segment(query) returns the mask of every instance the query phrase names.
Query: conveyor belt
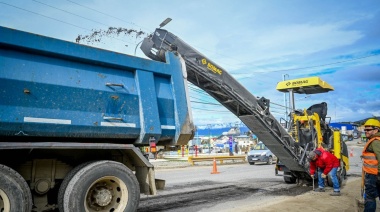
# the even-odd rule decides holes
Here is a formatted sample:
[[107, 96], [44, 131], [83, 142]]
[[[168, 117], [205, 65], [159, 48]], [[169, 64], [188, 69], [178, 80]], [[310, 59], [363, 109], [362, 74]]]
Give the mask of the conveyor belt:
[[239, 118], [281, 161], [284, 165], [292, 171], [303, 172], [307, 173], [307, 168], [303, 166], [303, 161], [300, 162], [301, 151], [299, 146], [295, 145], [295, 141], [270, 113], [269, 108], [270, 103], [268, 99], [262, 98], [257, 98], [247, 90], [226, 71], [171, 33], [162, 29], [157, 29], [152, 35], [144, 39], [141, 48], [144, 53], [153, 60], [164, 61], [165, 57], [164, 55], [166, 51], [171, 51], [178, 52], [185, 62], [187, 73], [187, 80], [202, 89], [214, 98]]

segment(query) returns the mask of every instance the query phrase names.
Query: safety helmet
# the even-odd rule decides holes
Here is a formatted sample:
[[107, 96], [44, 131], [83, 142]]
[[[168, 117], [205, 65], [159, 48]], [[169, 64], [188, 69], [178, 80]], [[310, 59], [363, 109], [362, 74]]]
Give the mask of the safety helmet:
[[368, 119], [365, 123], [364, 126], [371, 126], [375, 127], [380, 128], [380, 121], [376, 119], [370, 118], [372, 119]]

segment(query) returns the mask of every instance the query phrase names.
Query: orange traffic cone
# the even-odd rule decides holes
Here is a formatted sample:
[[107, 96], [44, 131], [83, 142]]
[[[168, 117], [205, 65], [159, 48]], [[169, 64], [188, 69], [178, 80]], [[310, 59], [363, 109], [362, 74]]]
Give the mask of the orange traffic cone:
[[214, 157], [213, 164], [213, 169], [211, 173], [212, 174], [218, 174], [221, 173], [217, 171], [217, 166], [215, 158]]
[[351, 148], [350, 155], [350, 157], [354, 157], [353, 150], [353, 148]]

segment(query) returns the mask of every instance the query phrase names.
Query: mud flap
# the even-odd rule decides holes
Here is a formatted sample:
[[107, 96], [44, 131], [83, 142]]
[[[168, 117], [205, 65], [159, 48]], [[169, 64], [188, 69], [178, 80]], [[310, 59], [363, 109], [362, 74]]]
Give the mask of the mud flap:
[[148, 195], [156, 195], [157, 193], [155, 178], [155, 174], [154, 169], [153, 167], [144, 167], [138, 166], [140, 167], [136, 167], [136, 174], [135, 174], [140, 186], [140, 192], [145, 194]]

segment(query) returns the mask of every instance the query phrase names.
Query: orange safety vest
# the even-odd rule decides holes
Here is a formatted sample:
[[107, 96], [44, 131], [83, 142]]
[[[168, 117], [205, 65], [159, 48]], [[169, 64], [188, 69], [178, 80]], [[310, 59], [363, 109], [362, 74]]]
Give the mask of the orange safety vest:
[[372, 138], [368, 141], [363, 149], [362, 156], [363, 161], [363, 165], [362, 167], [364, 172], [370, 174], [377, 175], [378, 173], [378, 165], [379, 163], [377, 159], [376, 158], [376, 154], [371, 152], [368, 152], [366, 151], [369, 145], [375, 140], [380, 140], [380, 137], [376, 137]]

